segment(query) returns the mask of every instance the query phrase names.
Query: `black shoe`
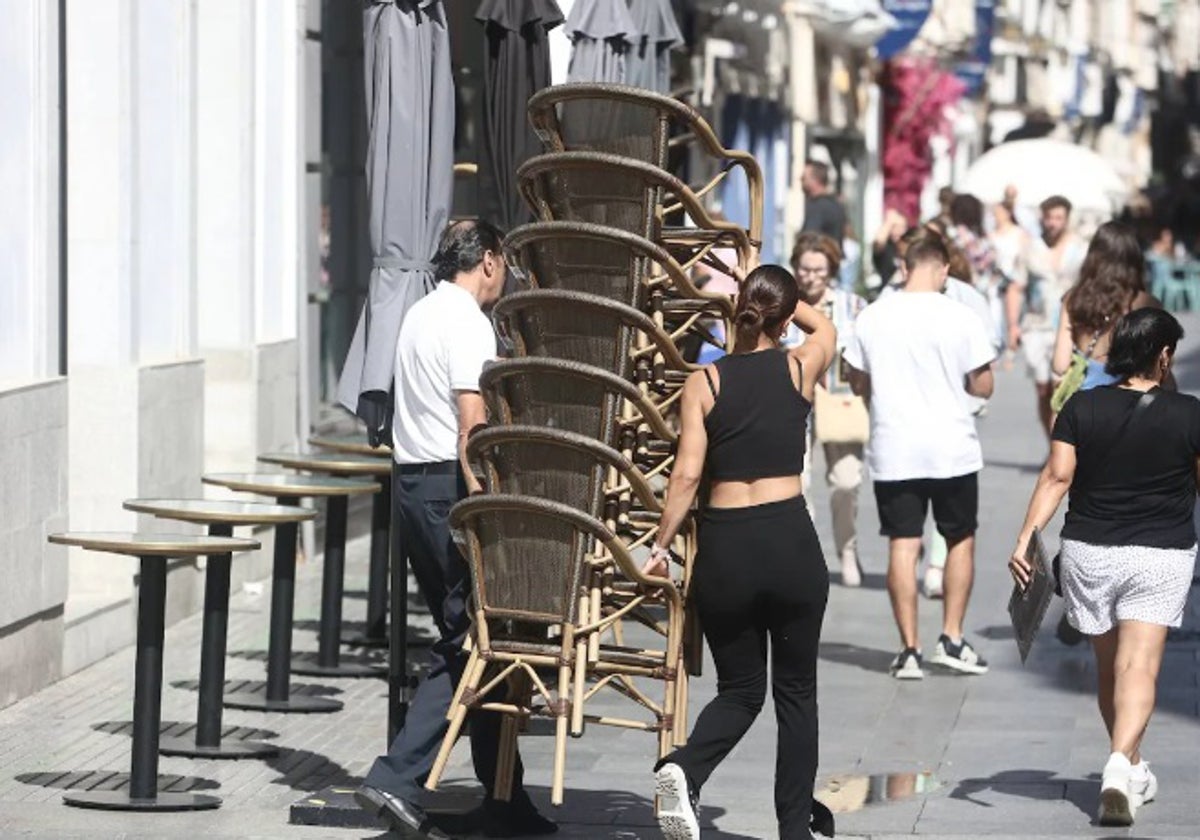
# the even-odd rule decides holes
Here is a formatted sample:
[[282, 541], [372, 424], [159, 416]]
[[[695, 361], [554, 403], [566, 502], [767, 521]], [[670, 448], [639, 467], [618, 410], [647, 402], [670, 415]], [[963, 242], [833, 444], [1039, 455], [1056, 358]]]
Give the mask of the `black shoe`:
[[559, 828], [557, 824], [540, 813], [527, 795], [516, 795], [512, 801], [485, 800], [483, 807], [483, 832], [486, 837], [503, 838], [552, 835], [558, 832]]
[[835, 826], [834, 817], [830, 809], [821, 802], [814, 799], [812, 803], [810, 826], [812, 831], [831, 838], [835, 836]]
[[385, 822], [403, 838], [415, 838], [415, 840], [454, 840], [450, 836], [433, 825], [421, 807], [387, 792], [364, 784], [355, 791], [354, 797], [359, 806], [377, 819]]

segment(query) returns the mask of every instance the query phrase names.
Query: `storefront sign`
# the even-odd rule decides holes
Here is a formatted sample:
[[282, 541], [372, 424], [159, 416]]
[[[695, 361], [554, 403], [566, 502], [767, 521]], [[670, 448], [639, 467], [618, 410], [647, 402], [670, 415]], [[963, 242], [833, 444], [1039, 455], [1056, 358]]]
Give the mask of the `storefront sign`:
[[879, 58], [884, 60], [894, 57], [905, 49], [916, 37], [930, 15], [933, 5], [932, 0], [883, 0], [882, 7], [896, 19], [897, 25], [876, 43], [876, 50]]

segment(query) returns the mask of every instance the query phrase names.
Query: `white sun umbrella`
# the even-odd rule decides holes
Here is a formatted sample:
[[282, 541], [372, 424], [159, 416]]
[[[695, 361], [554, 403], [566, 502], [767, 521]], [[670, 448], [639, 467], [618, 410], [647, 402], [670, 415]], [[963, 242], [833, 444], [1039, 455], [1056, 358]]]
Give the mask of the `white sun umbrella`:
[[1007, 142], [995, 147], [975, 161], [967, 171], [958, 192], [972, 194], [987, 204], [1002, 201], [1006, 189], [1010, 186], [1016, 188], [1018, 204], [1034, 206], [1052, 195], [1066, 196], [1078, 210], [1108, 214], [1118, 208], [1128, 196], [1128, 188], [1110, 163], [1092, 150], [1068, 142], [1047, 138]]

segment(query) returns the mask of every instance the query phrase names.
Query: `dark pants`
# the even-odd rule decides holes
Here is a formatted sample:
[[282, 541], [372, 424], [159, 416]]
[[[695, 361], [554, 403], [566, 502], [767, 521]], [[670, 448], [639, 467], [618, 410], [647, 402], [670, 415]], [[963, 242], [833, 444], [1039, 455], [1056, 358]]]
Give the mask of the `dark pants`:
[[[421, 466], [393, 465], [393, 534], [399, 535], [393, 546], [393, 562], [399, 562], [406, 552], [423, 598], [438, 629], [440, 638], [432, 645], [429, 670], [412, 699], [404, 725], [385, 756], [377, 758], [365, 780], [366, 784], [411, 801], [421, 801], [422, 791], [449, 725], [445, 717], [467, 660], [461, 648], [470, 624], [467, 604], [471, 587], [468, 566], [451, 538], [448, 519], [450, 508], [467, 494], [455, 461]], [[471, 749], [476, 774], [491, 799], [495, 784], [501, 715], [494, 712], [473, 712], [469, 718]], [[523, 798], [523, 770], [519, 755], [514, 770], [513, 801]]]
[[744, 508], [705, 510], [701, 521], [694, 591], [704, 632], [716, 666], [719, 695], [702, 710], [687, 744], [665, 759], [680, 765], [697, 791], [748, 730], [763, 706], [766, 694], [768, 638], [770, 642], [772, 687], [778, 723], [775, 798], [780, 840], [808, 838], [818, 754], [818, 732], [816, 678], [819, 639], [830, 583], [819, 543], [802, 498]]

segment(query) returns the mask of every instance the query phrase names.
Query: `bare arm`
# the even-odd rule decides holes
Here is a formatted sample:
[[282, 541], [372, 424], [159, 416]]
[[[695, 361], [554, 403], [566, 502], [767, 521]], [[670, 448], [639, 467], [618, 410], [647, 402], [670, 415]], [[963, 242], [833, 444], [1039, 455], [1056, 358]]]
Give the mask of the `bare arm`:
[[[654, 545], [656, 552], [669, 547], [689, 513], [695, 500], [704, 468], [707, 448], [707, 434], [704, 422], [704, 406], [706, 400], [711, 400], [711, 393], [705, 380], [703, 370], [691, 374], [685, 384], [681, 398], [681, 429], [674, 463], [668, 485], [665, 503]], [[666, 561], [652, 555], [643, 568], [644, 574], [666, 576]]]
[[846, 368], [847, 380], [852, 392], [869, 404], [871, 393], [871, 386], [870, 375], [857, 369], [846, 363]]
[[1055, 514], [1070, 488], [1076, 469], [1076, 451], [1073, 445], [1057, 440], [1051, 442], [1051, 452], [1046, 464], [1038, 478], [1018, 540], [1009, 563], [1010, 570], [1017, 583], [1023, 588], [1029, 585], [1032, 570], [1025, 559], [1025, 554], [1034, 529], [1043, 530]]
[[1019, 343], [1021, 332], [1019, 324], [1024, 297], [1024, 286], [1013, 281], [1008, 287], [1005, 298], [1006, 316], [1008, 327], [1008, 349], [1015, 350]]
[[481, 492], [483, 488], [472, 471], [466, 454], [466, 444], [472, 430], [481, 425], [485, 425], [487, 421], [486, 408], [483, 398], [477, 391], [454, 391], [459, 420], [458, 442], [457, 446], [458, 456], [469, 494]]
[[804, 379], [801, 390], [804, 396], [811, 400], [816, 383], [822, 378], [836, 357], [837, 333], [832, 321], [806, 302], [801, 301], [797, 304], [792, 321], [808, 336], [804, 343], [790, 351], [790, 354], [800, 362]]
[[994, 390], [994, 377], [990, 363], [971, 372], [966, 376], [965, 390], [972, 396], [983, 399], [990, 399]]
[[1058, 326], [1052, 358], [1052, 369], [1055, 375], [1062, 377], [1070, 367], [1074, 346], [1071, 323], [1068, 311], [1068, 300], [1064, 299]]

